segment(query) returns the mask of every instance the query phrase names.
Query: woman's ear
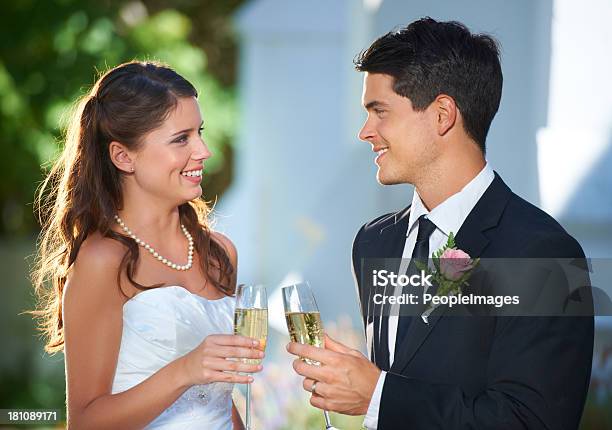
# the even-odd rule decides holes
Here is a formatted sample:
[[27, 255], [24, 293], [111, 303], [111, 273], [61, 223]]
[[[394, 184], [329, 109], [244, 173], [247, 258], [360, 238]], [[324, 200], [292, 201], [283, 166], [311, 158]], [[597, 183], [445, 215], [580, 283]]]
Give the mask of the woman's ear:
[[442, 136], [446, 134], [455, 124], [457, 119], [457, 107], [453, 98], [445, 94], [441, 94], [433, 102], [435, 106], [437, 115], [437, 130], [439, 135]]
[[112, 141], [109, 146], [109, 153], [111, 160], [116, 167], [120, 170], [127, 173], [133, 173], [135, 170], [134, 161], [131, 154], [125, 146], [118, 142]]

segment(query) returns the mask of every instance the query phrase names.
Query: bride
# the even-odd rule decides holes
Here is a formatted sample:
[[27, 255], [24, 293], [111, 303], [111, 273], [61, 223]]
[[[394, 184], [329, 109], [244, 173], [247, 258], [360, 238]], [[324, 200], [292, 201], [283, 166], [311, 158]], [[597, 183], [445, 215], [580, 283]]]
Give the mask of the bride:
[[102, 76], [81, 103], [70, 125], [62, 155], [43, 184], [38, 200], [43, 226], [33, 280], [42, 302], [37, 314], [48, 337], [47, 352], [63, 351], [65, 355], [68, 429], [243, 429], [243, 424], [231, 397], [233, 383], [252, 383], [252, 377], [238, 374], [261, 371], [261, 365], [242, 364], [240, 358], [262, 358], [264, 353], [256, 340], [232, 334], [237, 255], [229, 238], [211, 230], [200, 184], [205, 161], [211, 154], [201, 136], [203, 127], [194, 87], [169, 67], [152, 62], [131, 62], [116, 67]]

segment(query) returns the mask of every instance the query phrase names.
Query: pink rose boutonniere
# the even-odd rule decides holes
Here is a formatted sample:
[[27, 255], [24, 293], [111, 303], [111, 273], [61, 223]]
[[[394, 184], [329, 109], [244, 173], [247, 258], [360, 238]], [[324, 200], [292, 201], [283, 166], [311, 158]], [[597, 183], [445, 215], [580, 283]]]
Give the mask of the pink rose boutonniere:
[[[469, 285], [468, 281], [473, 270], [479, 262], [479, 258], [472, 259], [469, 254], [462, 250], [456, 248], [454, 234], [450, 231], [446, 244], [432, 255], [433, 269], [423, 262], [415, 261], [416, 266], [420, 270], [424, 270], [438, 286], [435, 297], [453, 296], [461, 293], [462, 287]], [[428, 302], [425, 312], [421, 316], [424, 322], [428, 323], [427, 319], [431, 312], [440, 304], [433, 304], [434, 300]]]
[[440, 271], [445, 278], [452, 281], [458, 281], [465, 273], [473, 268], [473, 262], [468, 254], [460, 249], [449, 248], [444, 250], [440, 258]]

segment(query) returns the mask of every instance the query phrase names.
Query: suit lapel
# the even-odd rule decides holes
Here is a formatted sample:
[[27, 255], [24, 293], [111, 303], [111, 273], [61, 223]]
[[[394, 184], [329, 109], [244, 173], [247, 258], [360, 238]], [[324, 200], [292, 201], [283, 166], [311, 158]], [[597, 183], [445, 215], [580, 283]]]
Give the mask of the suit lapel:
[[[369, 246], [368, 258], [401, 258], [405, 244], [407, 227], [408, 227], [410, 206], [394, 215], [394, 222], [380, 229], [380, 239]], [[376, 311], [370, 307], [374, 306], [373, 297], [374, 292], [371, 288], [368, 294], [367, 302], [364, 307], [369, 314], [373, 315], [373, 329], [372, 334], [373, 338], [371, 343], [373, 346], [372, 357], [372, 361], [380, 367], [384, 367], [388, 368], [389, 355], [388, 348], [388, 343], [385, 339], [381, 348], [381, 319], [386, 323], [386, 318], [381, 318], [381, 308]]]
[[[481, 257], [490, 241], [484, 232], [497, 225], [511, 194], [510, 190], [496, 172], [495, 178], [469, 214], [456, 235], [456, 247], [465, 251], [473, 258]], [[448, 310], [448, 306], [439, 306], [429, 315], [428, 324], [424, 323], [421, 317], [414, 317], [406, 335], [406, 340], [401, 346], [391, 368], [391, 372], [401, 374], [439, 321]]]

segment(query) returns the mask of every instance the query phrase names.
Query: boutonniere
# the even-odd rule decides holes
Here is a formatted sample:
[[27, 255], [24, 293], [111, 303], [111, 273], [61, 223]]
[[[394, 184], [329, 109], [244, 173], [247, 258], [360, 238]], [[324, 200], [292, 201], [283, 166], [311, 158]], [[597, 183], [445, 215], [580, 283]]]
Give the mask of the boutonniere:
[[[450, 231], [446, 244], [432, 254], [432, 260], [435, 269], [430, 269], [427, 264], [417, 260], [415, 264], [418, 269], [423, 271], [428, 274], [438, 287], [434, 297], [453, 296], [459, 294], [464, 286], [469, 285], [468, 281], [473, 270], [479, 262], [480, 258], [472, 259], [469, 254], [462, 250], [456, 248], [454, 234]], [[433, 304], [433, 299], [429, 301], [425, 310], [421, 315], [424, 322], [428, 325], [428, 317], [439, 304]]]

